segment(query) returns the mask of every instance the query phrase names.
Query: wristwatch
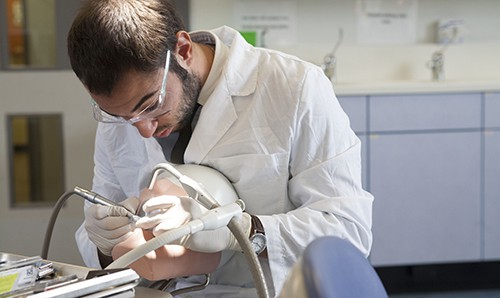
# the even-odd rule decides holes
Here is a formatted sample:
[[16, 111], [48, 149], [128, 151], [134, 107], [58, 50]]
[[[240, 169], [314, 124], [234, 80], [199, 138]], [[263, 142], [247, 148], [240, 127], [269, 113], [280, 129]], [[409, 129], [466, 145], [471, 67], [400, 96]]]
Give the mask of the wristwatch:
[[256, 254], [259, 255], [266, 249], [267, 245], [267, 240], [262, 223], [261, 222], [257, 216], [251, 215], [251, 219], [252, 229], [250, 234], [249, 239]]

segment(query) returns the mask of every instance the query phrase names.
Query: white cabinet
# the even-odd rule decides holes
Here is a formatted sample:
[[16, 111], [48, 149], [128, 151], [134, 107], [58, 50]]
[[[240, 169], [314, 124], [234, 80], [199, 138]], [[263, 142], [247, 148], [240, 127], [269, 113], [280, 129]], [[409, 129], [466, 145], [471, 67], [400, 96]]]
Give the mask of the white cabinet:
[[367, 133], [368, 129], [367, 124], [368, 124], [367, 111], [367, 96], [350, 96], [348, 97], [340, 97], [338, 98], [341, 105], [344, 110], [349, 116], [351, 127], [359, 138], [362, 144], [361, 152], [362, 164], [362, 183], [364, 188], [367, 189], [368, 179], [368, 172], [367, 168], [368, 156], [368, 140]]
[[427, 94], [421, 95], [374, 96], [369, 100], [370, 116], [369, 187], [375, 198], [373, 221], [374, 243], [370, 261], [375, 265], [387, 265], [479, 260], [481, 256], [481, 131], [481, 94]]
[[480, 127], [481, 105], [481, 95], [478, 93], [470, 93], [462, 94], [458, 93], [456, 94], [430, 94], [408, 95], [374, 96], [370, 96], [369, 102], [370, 116], [369, 128], [370, 132], [380, 132], [403, 131], [410, 132], [443, 130], [448, 129], [454, 130], [459, 129], [468, 129], [472, 128], [476, 129]]
[[338, 99], [342, 107], [349, 117], [352, 129], [359, 135], [367, 134], [366, 133], [368, 129], [367, 112], [367, 100], [368, 100], [366, 96], [350, 96], [342, 97], [341, 95]]
[[373, 213], [373, 247], [370, 259], [373, 265], [388, 265], [480, 260], [480, 134], [476, 132], [456, 132], [454, 133], [427, 133], [370, 135], [370, 190], [375, 198]]
[[484, 142], [484, 211], [484, 258], [488, 260], [500, 260], [500, 93], [487, 93], [485, 96], [485, 119]]
[[[457, 93], [453, 94], [406, 94], [382, 96], [341, 97], [341, 103], [353, 122], [353, 126], [358, 134], [365, 137], [364, 174], [365, 188], [375, 196], [373, 211], [373, 226], [374, 242], [370, 260], [375, 266], [477, 261], [500, 257], [500, 233], [496, 232], [500, 226], [500, 170], [500, 144], [500, 93], [486, 96], [482, 93]], [[358, 119], [366, 116], [365, 123]], [[484, 131], [487, 123], [492, 127]]]

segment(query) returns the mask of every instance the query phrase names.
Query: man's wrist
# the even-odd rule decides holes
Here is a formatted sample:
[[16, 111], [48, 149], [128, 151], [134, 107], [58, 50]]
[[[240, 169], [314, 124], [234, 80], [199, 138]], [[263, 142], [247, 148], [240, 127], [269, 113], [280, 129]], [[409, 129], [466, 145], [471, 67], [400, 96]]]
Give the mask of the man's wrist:
[[251, 215], [251, 227], [250, 232], [249, 239], [254, 249], [255, 253], [259, 256], [263, 254], [267, 255], [267, 238], [262, 223], [258, 217], [254, 215]]

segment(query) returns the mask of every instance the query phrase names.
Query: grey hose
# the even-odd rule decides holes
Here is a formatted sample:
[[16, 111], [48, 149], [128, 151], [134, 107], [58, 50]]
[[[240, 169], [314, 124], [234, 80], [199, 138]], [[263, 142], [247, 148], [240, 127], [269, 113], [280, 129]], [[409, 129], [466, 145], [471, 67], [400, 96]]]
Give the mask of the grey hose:
[[50, 217], [45, 234], [44, 240], [42, 248], [41, 258], [43, 259], [47, 259], [51, 238], [53, 231], [59, 212], [68, 198], [76, 192], [72, 190], [72, 191], [65, 192], [57, 201], [52, 211], [51, 217]]
[[187, 224], [168, 231], [156, 237], [149, 240], [145, 243], [140, 245], [129, 251], [108, 265], [105, 269], [115, 269], [124, 268], [128, 266], [142, 257], [148, 253], [157, 249], [182, 237], [191, 233], [191, 226]]
[[268, 291], [266, 280], [260, 263], [256, 254], [253, 249], [249, 240], [246, 236], [241, 227], [237, 219], [233, 217], [229, 222], [228, 227], [240, 245], [251, 270], [252, 275], [254, 280], [257, 292], [259, 297], [264, 298], [270, 297]]

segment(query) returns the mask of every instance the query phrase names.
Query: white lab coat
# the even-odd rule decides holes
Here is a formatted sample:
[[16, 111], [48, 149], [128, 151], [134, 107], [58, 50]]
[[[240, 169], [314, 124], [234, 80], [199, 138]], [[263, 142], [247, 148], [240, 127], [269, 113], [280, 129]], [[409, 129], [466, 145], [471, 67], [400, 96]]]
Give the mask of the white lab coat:
[[[204, 102], [200, 116], [185, 154], [186, 163], [204, 164], [217, 169], [231, 181], [240, 198], [246, 202], [246, 212], [260, 216], [268, 239], [268, 262], [264, 261], [265, 271], [272, 276], [271, 287], [278, 293], [290, 269], [306, 246], [315, 238], [327, 235], [335, 235], [349, 240], [365, 254], [369, 253], [372, 241], [371, 226], [373, 197], [361, 188], [360, 141], [350, 128], [349, 120], [337, 101], [330, 82], [319, 67], [277, 51], [251, 47], [234, 29], [223, 27], [211, 31], [216, 37], [216, 63], [223, 63], [222, 75], [210, 74], [211, 87], [203, 89], [200, 96]], [[164, 160], [162, 150], [155, 139], [142, 139], [134, 127], [99, 124], [96, 139], [94, 181], [93, 190], [111, 199], [120, 200], [136, 195], [147, 185], [153, 167]], [[252, 277], [247, 269], [239, 269], [246, 264], [236, 253], [230, 261], [213, 274], [213, 280], [221, 284], [248, 285]], [[95, 246], [89, 241], [84, 229], [80, 228], [77, 234], [77, 241], [86, 265], [99, 267]]]

